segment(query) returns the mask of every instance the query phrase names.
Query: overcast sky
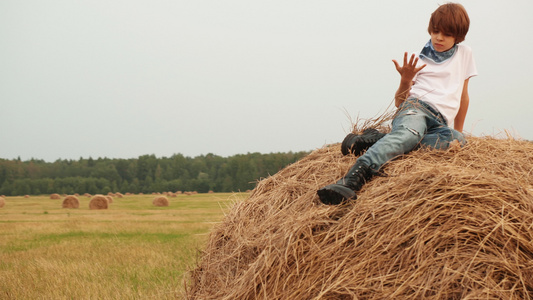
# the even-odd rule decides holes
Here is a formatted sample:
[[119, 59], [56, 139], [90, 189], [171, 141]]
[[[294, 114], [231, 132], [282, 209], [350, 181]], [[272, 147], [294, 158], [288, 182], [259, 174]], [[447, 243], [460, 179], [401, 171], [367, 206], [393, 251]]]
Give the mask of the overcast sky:
[[[285, 0], [145, 0], [62, 0], [0, 0], [0, 158], [42, 159], [46, 160], [92, 158], [134, 158], [148, 153], [160, 157], [180, 153], [189, 157], [210, 153], [225, 156], [255, 152], [263, 153], [313, 150], [330, 143], [340, 142], [350, 130], [351, 119], [375, 117], [390, 106], [399, 83], [399, 76], [391, 60], [401, 60], [404, 52], [418, 52], [429, 39], [427, 26], [430, 14], [444, 1], [417, 0], [347, 1]], [[516, 137], [533, 140], [533, 61], [527, 53], [532, 50], [533, 0], [496, 1], [460, 0], [469, 13], [472, 25], [464, 43], [473, 49], [479, 75], [469, 80], [470, 106], [464, 130], [476, 136], [501, 136], [506, 130]]]

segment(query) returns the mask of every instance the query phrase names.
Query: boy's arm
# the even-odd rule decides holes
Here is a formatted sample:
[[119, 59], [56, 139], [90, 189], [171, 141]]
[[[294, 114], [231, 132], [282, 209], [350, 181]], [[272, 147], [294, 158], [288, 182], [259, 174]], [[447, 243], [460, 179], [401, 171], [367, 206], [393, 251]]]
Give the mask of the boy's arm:
[[406, 100], [409, 94], [409, 92], [413, 83], [411, 82], [413, 81], [405, 81], [401, 80], [400, 85], [398, 89], [395, 94], [395, 106], [397, 107]]
[[463, 130], [464, 123], [468, 109], [469, 103], [468, 85], [469, 79], [466, 79], [464, 83], [463, 89], [461, 97], [460, 107], [458, 112], [454, 120], [454, 129], [460, 132], [464, 131]]
[[395, 94], [395, 106], [397, 107], [403, 102], [404, 102], [409, 94], [410, 89], [413, 83], [414, 76], [422, 69], [427, 65], [425, 64], [416, 68], [419, 58], [412, 54], [408, 63], [407, 59], [408, 53], [405, 51], [403, 61], [403, 66], [400, 67], [399, 63], [395, 60], [392, 60], [397, 70], [401, 76], [400, 86]]

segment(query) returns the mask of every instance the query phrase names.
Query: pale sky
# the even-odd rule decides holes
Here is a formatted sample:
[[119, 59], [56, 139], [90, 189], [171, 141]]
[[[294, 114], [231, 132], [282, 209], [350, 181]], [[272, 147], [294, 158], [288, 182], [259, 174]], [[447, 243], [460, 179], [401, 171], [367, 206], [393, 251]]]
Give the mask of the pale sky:
[[[427, 26], [430, 14], [445, 1], [351, 0], [339, 1], [293, 0], [155, 0], [76, 0], [0, 0], [0, 158], [42, 159], [46, 160], [92, 158], [134, 158], [148, 153], [160, 157], [180, 153], [189, 157], [210, 153], [223, 156], [256, 152], [262, 153], [315, 150], [327, 144], [340, 142], [350, 130], [351, 119], [376, 117], [391, 104], [400, 79], [391, 59], [401, 60], [404, 52], [417, 53], [429, 39]], [[470, 106], [464, 130], [475, 136], [499, 136], [506, 131], [518, 138], [533, 140], [533, 61], [527, 52], [532, 50], [533, 0], [496, 1], [461, 0], [471, 18], [470, 30], [464, 43], [473, 49], [479, 75], [469, 80]]]

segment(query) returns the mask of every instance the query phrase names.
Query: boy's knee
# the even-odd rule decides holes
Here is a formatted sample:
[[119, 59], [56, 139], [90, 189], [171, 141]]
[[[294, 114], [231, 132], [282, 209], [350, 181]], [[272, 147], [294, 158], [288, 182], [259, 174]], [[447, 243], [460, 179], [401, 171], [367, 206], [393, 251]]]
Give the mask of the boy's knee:
[[412, 127], [401, 125], [400, 127], [399, 125], [397, 132], [400, 133], [400, 137], [404, 145], [408, 146], [408, 148], [413, 148], [421, 141], [423, 137], [423, 133]]

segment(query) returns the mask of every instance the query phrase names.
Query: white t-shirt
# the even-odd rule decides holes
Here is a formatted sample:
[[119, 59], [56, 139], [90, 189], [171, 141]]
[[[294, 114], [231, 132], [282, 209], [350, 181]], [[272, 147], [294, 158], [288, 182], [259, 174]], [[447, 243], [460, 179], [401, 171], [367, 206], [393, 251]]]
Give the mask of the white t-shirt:
[[413, 84], [410, 91], [410, 97], [415, 97], [431, 105], [439, 111], [450, 125], [454, 120], [459, 110], [464, 81], [469, 78], [477, 75], [477, 71], [471, 48], [467, 46], [459, 44], [455, 54], [448, 60], [440, 64], [437, 64], [430, 60], [426, 59], [419, 59], [418, 65], [427, 64], [424, 68], [415, 75]]

